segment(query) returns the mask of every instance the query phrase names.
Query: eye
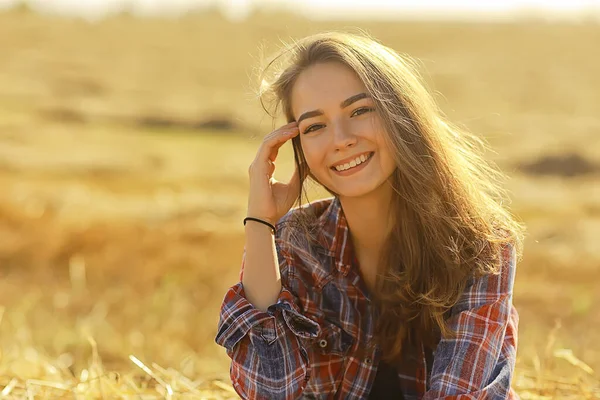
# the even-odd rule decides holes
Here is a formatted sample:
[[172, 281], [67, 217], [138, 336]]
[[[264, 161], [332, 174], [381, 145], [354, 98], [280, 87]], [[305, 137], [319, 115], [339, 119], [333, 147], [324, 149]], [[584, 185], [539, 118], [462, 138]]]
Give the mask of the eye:
[[361, 115], [374, 110], [372, 107], [362, 107], [357, 109], [350, 115], [352, 116]]
[[316, 130], [315, 128], [324, 126], [321, 124], [315, 124], [311, 125], [303, 131], [304, 134], [309, 133]]

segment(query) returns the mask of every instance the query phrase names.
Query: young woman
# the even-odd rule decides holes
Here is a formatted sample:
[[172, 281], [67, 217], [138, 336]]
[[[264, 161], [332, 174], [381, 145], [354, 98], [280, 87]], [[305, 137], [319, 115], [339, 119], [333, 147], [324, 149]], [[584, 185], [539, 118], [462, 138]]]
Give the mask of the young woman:
[[[235, 391], [244, 399], [518, 399], [511, 386], [517, 347], [518, 314], [512, 303], [516, 263], [521, 256], [524, 229], [502, 205], [506, 194], [498, 184], [503, 175], [481, 157], [482, 141], [447, 124], [409, 60], [370, 38], [342, 33], [326, 33], [310, 36], [285, 48], [267, 68], [279, 67], [263, 95], [272, 94], [289, 122], [265, 137], [249, 169], [250, 189], [245, 227], [246, 241], [239, 283], [229, 289], [222, 304], [216, 339], [232, 360], [230, 372]], [[278, 148], [291, 139], [297, 168], [288, 185], [273, 179]], [[333, 197], [302, 205], [303, 186], [307, 176], [324, 187]]]

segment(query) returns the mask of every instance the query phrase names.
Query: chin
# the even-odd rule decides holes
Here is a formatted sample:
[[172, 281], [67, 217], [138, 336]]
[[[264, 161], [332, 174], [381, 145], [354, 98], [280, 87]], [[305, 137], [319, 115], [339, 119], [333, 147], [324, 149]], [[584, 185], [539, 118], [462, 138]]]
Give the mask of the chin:
[[334, 190], [340, 197], [355, 198], [364, 197], [368, 195], [373, 192], [374, 188], [357, 187], [355, 188], [348, 188], [340, 190], [341, 189]]

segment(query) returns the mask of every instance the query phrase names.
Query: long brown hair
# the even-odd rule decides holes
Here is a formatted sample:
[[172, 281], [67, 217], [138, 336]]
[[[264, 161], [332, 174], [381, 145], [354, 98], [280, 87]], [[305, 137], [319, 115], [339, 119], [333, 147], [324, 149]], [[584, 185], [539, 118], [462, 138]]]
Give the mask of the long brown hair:
[[[390, 180], [395, 194], [391, 209], [395, 223], [382, 252], [379, 265], [385, 266], [377, 277], [374, 300], [379, 314], [375, 331], [385, 361], [395, 362], [400, 359], [403, 345], [421, 339], [425, 345], [434, 347], [441, 338], [455, 335], [445, 324], [445, 314], [458, 300], [465, 288], [469, 277], [498, 272], [503, 246], [512, 246], [521, 259], [525, 227], [514, 218], [506, 208], [509, 198], [501, 183], [505, 177], [496, 166], [485, 160], [482, 155], [487, 146], [481, 139], [452, 125], [446, 120], [423, 83], [413, 60], [396, 52], [364, 34], [360, 35], [337, 32], [328, 32], [310, 36], [284, 47], [267, 66], [261, 76], [261, 104], [275, 118], [280, 107], [289, 123], [295, 119], [291, 109], [291, 90], [299, 75], [311, 65], [326, 62], [339, 62], [351, 68], [363, 82], [372, 98], [385, 130], [385, 139], [398, 165]], [[288, 240], [314, 241], [315, 233], [311, 228], [312, 216], [304, 212], [310, 208], [302, 207], [294, 216], [293, 228], [287, 231]], [[293, 141], [295, 161], [301, 175], [316, 180], [307, 168], [298, 135]], [[265, 104], [271, 94], [274, 106], [270, 111]], [[298, 194], [298, 205], [302, 204], [303, 185]]]

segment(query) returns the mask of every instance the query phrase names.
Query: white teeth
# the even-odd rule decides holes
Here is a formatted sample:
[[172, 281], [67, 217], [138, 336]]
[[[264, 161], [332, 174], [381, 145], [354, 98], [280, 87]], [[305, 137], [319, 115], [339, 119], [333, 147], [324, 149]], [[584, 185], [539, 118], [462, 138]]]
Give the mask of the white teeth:
[[354, 167], [366, 161], [366, 160], [371, 157], [369, 156], [362, 155], [353, 160], [348, 163], [334, 167], [338, 171], [343, 171]]

